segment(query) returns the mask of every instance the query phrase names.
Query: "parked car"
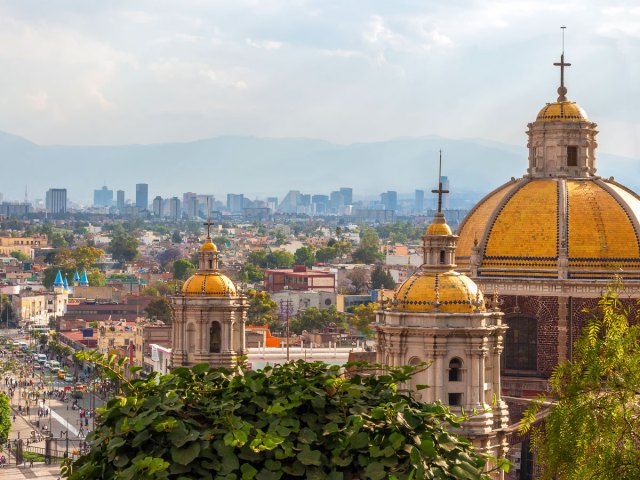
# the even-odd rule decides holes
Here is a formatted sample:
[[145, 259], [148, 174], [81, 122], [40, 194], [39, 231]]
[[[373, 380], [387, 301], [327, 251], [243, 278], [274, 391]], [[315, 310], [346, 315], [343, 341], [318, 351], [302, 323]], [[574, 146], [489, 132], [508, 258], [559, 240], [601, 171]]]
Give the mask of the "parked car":
[[66, 374], [66, 371], [64, 369], [60, 369], [57, 371], [57, 375], [59, 379], [64, 379]]
[[75, 378], [74, 377], [72, 374], [68, 373], [64, 375], [64, 381], [67, 382], [73, 382]]

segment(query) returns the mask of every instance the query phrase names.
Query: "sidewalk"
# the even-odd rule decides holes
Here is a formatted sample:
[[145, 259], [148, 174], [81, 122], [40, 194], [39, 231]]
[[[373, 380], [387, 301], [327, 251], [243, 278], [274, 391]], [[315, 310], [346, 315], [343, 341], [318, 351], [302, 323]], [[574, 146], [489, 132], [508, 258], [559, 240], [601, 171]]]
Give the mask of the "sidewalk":
[[56, 480], [60, 479], [59, 466], [55, 465], [34, 464], [33, 468], [20, 466], [21, 467], [12, 466], [0, 468], [0, 478], [3, 480], [14, 480], [33, 479], [35, 478], [43, 480]]

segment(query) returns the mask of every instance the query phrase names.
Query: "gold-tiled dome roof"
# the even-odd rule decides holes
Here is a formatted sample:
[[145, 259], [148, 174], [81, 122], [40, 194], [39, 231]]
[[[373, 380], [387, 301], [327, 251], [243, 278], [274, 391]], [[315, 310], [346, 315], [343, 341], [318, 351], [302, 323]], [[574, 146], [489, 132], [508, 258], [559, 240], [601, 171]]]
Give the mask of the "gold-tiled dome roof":
[[432, 223], [427, 227], [426, 234], [429, 235], [452, 235], [453, 233], [451, 229], [448, 224], [444, 223]]
[[438, 294], [438, 311], [446, 313], [469, 313], [476, 310], [476, 303], [479, 311], [486, 311], [483, 296], [474, 282], [466, 276], [455, 271], [439, 272], [419, 271], [406, 280], [395, 293], [394, 298], [395, 307], [400, 310], [418, 312], [430, 312], [434, 310], [436, 305], [436, 290]]
[[[456, 263], [460, 269], [470, 268], [473, 254], [478, 257], [478, 276], [505, 277], [558, 278], [560, 254], [567, 256], [568, 278], [606, 278], [616, 271], [626, 278], [640, 278], [640, 242], [636, 225], [640, 224], [640, 197], [620, 184], [595, 178], [581, 179], [564, 178], [530, 179], [526, 178], [505, 184], [480, 201], [464, 219], [459, 229], [459, 240], [456, 250]], [[474, 253], [474, 239], [478, 246]]]
[[538, 122], [572, 122], [587, 121], [588, 119], [586, 112], [575, 102], [563, 101], [560, 102], [548, 103], [538, 113], [536, 120]]
[[200, 247], [200, 251], [211, 251], [218, 252], [217, 246], [209, 239], [207, 239], [207, 241]]
[[209, 273], [198, 272], [186, 280], [182, 289], [182, 294], [188, 296], [234, 296], [237, 294], [236, 287], [230, 279], [221, 273], [217, 272]]

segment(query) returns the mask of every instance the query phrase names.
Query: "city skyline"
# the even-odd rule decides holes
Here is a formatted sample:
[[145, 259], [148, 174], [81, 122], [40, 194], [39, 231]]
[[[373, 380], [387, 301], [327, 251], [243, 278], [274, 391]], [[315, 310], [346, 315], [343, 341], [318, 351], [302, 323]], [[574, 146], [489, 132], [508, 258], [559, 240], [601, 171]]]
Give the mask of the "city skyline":
[[3, 71], [0, 129], [40, 144], [103, 145], [181, 142], [221, 135], [318, 138], [340, 144], [384, 140], [404, 136], [439, 135], [449, 138], [482, 138], [514, 145], [522, 145], [522, 129], [545, 103], [554, 101], [559, 72], [552, 65], [561, 54], [560, 25], [567, 24], [566, 59], [573, 64], [566, 74], [569, 100], [578, 101], [601, 127], [601, 151], [636, 158], [640, 157], [636, 119], [640, 71], [634, 61], [640, 49], [639, 8], [627, 2], [536, 2], [520, 1], [491, 4], [468, 0], [452, 4], [404, 2], [360, 4], [263, 1], [222, 1], [213, 6], [192, 0], [178, 3], [137, 2], [135, 9], [124, 3], [90, 4], [62, 1], [33, 8], [33, 1], [11, 1], [0, 6], [0, 67]]

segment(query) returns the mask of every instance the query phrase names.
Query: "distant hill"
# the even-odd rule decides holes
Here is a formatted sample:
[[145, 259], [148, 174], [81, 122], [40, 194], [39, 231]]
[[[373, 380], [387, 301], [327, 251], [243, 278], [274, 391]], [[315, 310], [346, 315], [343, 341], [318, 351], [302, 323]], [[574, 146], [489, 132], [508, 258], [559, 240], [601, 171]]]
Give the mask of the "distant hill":
[[[399, 194], [410, 193], [417, 189], [431, 189], [436, 182], [438, 151], [443, 150], [443, 174], [449, 177], [453, 193], [480, 196], [512, 177], [523, 176], [527, 167], [526, 148], [479, 139], [455, 140], [432, 136], [393, 139], [388, 141], [339, 145], [320, 140], [287, 138], [278, 139], [234, 136], [217, 137], [190, 142], [142, 145], [100, 146], [40, 146], [19, 137], [0, 132], [0, 190], [6, 199], [22, 199], [27, 184], [30, 198], [43, 198], [47, 188], [66, 187], [72, 200], [89, 203], [93, 197], [93, 191], [105, 184], [111, 188], [125, 190], [127, 199], [135, 197], [135, 183], [149, 183], [150, 202], [155, 195], [181, 197], [183, 192], [212, 193], [224, 202], [227, 193], [245, 193], [249, 198], [284, 195], [290, 188], [313, 194], [325, 194], [344, 186], [353, 187], [355, 197], [374, 196], [385, 190], [397, 190]], [[636, 160], [598, 153], [599, 172], [607, 176], [612, 175], [635, 190], [640, 184], [639, 168]]]

